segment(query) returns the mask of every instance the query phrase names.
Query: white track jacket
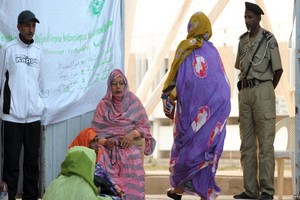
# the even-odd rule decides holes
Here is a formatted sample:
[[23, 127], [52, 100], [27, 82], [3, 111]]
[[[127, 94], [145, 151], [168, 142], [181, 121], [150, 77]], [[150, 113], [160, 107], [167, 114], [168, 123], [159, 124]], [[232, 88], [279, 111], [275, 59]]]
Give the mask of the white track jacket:
[[0, 61], [0, 84], [1, 88], [0, 99], [0, 116], [2, 120], [19, 123], [28, 123], [40, 120], [44, 107], [43, 103], [39, 95], [40, 91], [39, 83], [40, 69], [41, 71], [42, 49], [34, 43], [29, 45], [22, 42], [18, 36], [15, 40], [9, 42], [2, 47]]

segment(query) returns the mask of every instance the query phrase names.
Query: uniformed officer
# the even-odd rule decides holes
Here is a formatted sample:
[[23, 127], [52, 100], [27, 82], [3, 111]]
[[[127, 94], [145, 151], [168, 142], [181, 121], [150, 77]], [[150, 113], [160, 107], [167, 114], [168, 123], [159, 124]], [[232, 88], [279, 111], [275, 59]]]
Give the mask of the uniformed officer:
[[232, 196], [236, 199], [257, 199], [261, 200], [268, 199], [273, 199], [274, 192], [274, 171], [275, 165], [273, 144], [275, 136], [275, 120], [276, 116], [275, 103], [275, 95], [274, 91], [279, 81], [283, 71], [277, 42], [274, 35], [260, 26], [261, 17], [264, 13], [258, 5], [247, 2], [245, 4], [246, 9], [244, 15], [245, 23], [248, 31], [241, 35], [236, 59], [235, 68], [240, 70], [238, 86], [239, 92], [239, 110], [240, 132], [241, 144], [240, 148], [241, 154], [241, 163], [243, 171], [244, 187], [244, 192]]

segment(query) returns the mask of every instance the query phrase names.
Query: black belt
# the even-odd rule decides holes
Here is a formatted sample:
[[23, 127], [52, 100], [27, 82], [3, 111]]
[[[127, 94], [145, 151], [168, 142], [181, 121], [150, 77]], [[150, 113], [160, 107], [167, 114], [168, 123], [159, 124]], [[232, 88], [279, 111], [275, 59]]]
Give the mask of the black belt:
[[244, 88], [251, 88], [258, 84], [259, 83], [264, 82], [266, 81], [260, 81], [256, 79], [252, 79], [248, 80], [245, 79], [243, 80], [238, 81], [237, 86], [239, 91], [243, 89]]

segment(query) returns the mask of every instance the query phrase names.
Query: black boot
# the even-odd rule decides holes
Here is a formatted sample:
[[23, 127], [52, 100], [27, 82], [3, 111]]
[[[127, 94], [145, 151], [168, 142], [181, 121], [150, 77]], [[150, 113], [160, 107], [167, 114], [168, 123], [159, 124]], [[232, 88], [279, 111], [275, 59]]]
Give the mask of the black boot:
[[175, 193], [171, 193], [172, 188], [170, 188], [169, 190], [168, 188], [167, 195], [167, 196], [175, 200], [181, 200], [182, 196], [183, 195], [179, 195]]

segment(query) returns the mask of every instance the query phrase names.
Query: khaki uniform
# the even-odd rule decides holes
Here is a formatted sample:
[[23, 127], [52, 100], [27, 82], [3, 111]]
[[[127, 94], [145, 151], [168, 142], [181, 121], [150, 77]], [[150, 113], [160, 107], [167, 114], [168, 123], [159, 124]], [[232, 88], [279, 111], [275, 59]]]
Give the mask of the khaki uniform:
[[[274, 155], [274, 148], [273, 146], [275, 134], [276, 113], [275, 106], [275, 96], [273, 82], [274, 71], [282, 68], [279, 51], [276, 39], [271, 33], [267, 32], [261, 27], [255, 39], [251, 43], [248, 33], [243, 34], [240, 38], [235, 66], [235, 68], [240, 70], [239, 80], [251, 80], [251, 84], [245, 84], [238, 94], [239, 102], [239, 110], [240, 130], [241, 144], [240, 148], [241, 154], [241, 162], [243, 170], [245, 193], [251, 197], [258, 197], [259, 192], [265, 192], [274, 196], [274, 170], [275, 166]], [[253, 57], [259, 43], [263, 38], [263, 40], [257, 52]], [[251, 59], [253, 62], [249, 70], [248, 70]]]

